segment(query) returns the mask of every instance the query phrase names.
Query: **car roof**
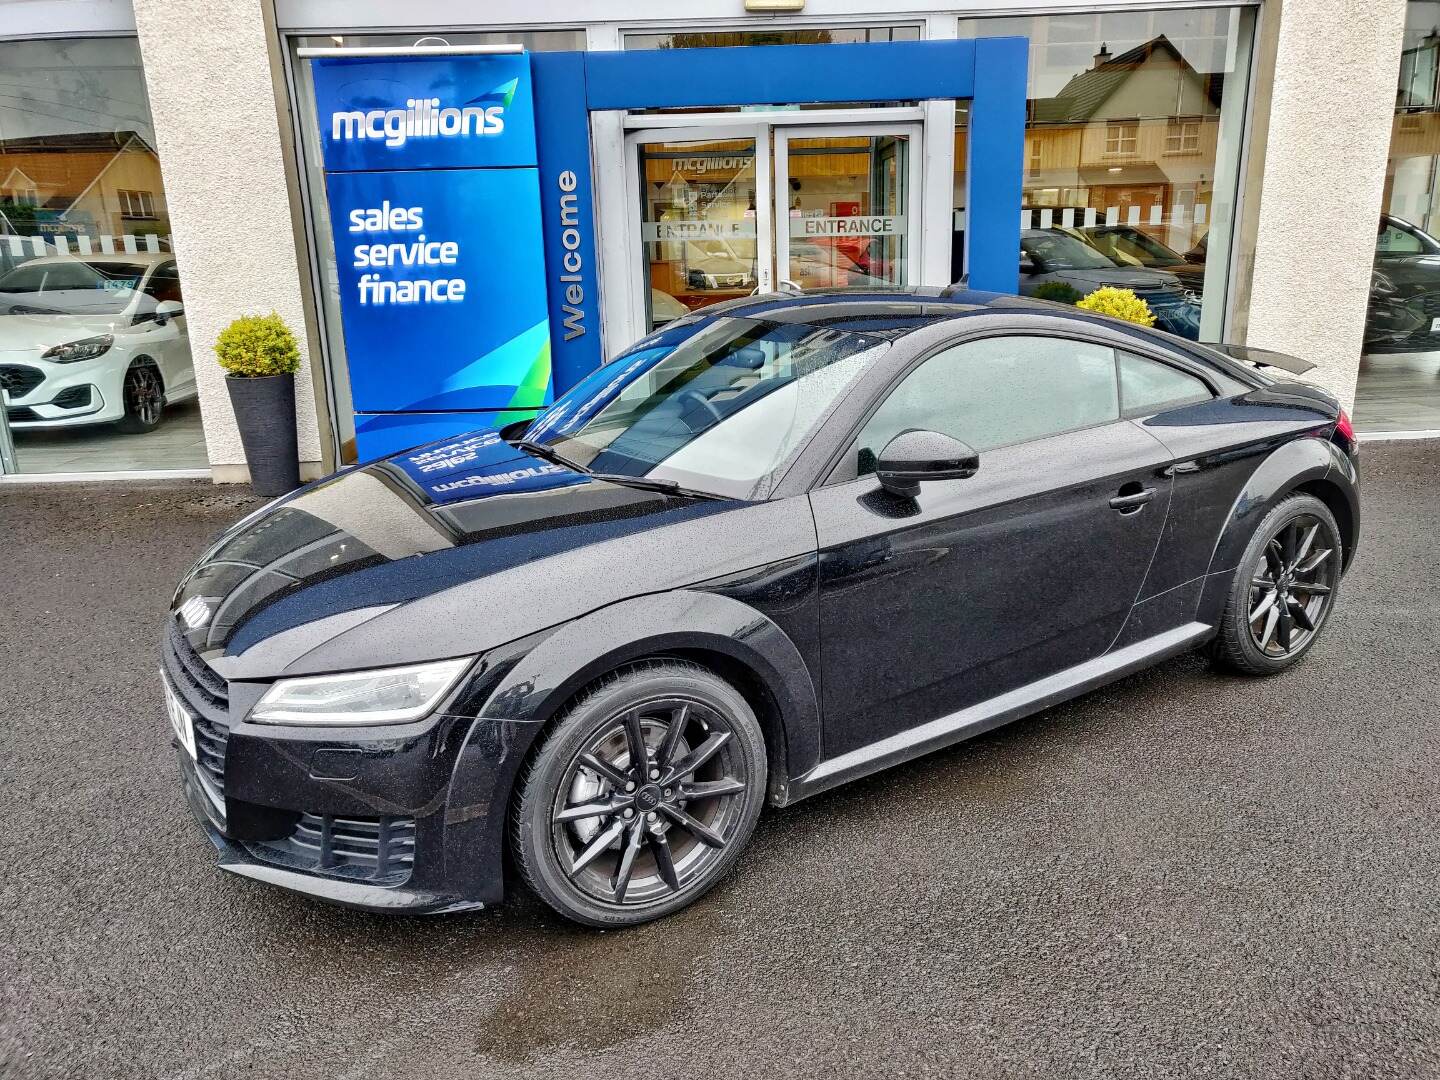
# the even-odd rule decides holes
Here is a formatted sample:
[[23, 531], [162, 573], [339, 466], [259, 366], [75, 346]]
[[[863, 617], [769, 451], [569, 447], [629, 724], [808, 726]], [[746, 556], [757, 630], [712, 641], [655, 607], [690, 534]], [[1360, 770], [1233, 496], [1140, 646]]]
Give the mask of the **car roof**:
[[967, 289], [962, 286], [914, 286], [877, 289], [869, 287], [822, 289], [744, 297], [699, 309], [687, 318], [697, 320], [709, 317], [749, 318], [772, 323], [798, 323], [895, 339], [943, 321], [962, 320], [980, 316], [1042, 317], [1073, 322], [1077, 332], [1096, 325], [1108, 331], [1131, 335], [1150, 344], [1171, 344], [1170, 336], [1110, 317], [1087, 312], [1070, 305], [1030, 297]]

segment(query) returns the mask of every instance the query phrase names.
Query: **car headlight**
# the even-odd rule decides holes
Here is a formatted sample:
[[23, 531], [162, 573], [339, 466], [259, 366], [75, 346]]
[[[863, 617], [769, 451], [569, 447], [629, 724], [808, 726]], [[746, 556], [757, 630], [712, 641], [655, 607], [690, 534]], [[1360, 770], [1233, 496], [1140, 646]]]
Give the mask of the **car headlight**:
[[93, 359], [102, 355], [110, 349], [113, 343], [113, 336], [106, 334], [54, 346], [43, 353], [41, 358], [57, 363], [69, 363]]
[[264, 695], [249, 717], [253, 721], [272, 724], [358, 725], [399, 723], [417, 719], [428, 713], [471, 663], [469, 657], [430, 663], [334, 675], [280, 679]]

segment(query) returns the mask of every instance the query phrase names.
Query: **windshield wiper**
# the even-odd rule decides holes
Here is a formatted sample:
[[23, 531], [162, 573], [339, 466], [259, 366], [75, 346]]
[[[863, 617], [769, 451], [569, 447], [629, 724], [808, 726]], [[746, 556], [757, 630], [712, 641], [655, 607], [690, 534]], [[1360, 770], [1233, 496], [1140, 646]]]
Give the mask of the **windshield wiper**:
[[590, 471], [587, 467], [569, 459], [556, 451], [548, 445], [527, 439], [522, 439], [511, 444], [547, 461], [589, 476]]
[[602, 473], [592, 472], [588, 474], [595, 479], [643, 490], [648, 490], [667, 494], [715, 500], [726, 500], [727, 497], [710, 492], [684, 487], [672, 480], [662, 478], [637, 476], [626, 474]]
[[511, 444], [543, 459], [599, 480], [639, 489], [689, 497], [722, 500], [726, 497], [709, 492], [683, 487], [673, 480], [614, 473], [598, 473], [563, 456], [548, 445], [523, 438]]

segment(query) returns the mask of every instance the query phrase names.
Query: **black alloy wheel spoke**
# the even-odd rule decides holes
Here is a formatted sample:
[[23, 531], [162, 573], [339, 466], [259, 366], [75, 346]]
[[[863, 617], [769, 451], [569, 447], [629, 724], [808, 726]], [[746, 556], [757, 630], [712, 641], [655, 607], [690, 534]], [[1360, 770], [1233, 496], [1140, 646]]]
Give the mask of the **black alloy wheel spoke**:
[[1264, 554], [1272, 579], [1277, 579], [1283, 574], [1285, 565], [1279, 539], [1272, 539], [1266, 546]]
[[568, 807], [555, 815], [555, 822], [566, 822], [583, 820], [595, 817], [611, 815], [633, 805], [633, 797], [623, 797], [615, 796], [608, 800], [581, 804]]
[[1331, 590], [1328, 586], [1316, 583], [1301, 582], [1297, 582], [1291, 585], [1292, 593], [1299, 592], [1314, 595], [1329, 595]]
[[1275, 606], [1278, 601], [1278, 593], [1275, 591], [1271, 591], [1252, 609], [1250, 620], [1252, 623], [1267, 613]]
[[742, 781], [728, 777], [717, 780], [682, 784], [680, 788], [681, 796], [687, 800], [702, 799], [726, 795], [738, 794], [746, 791], [746, 786]]
[[680, 885], [668, 839], [663, 829], [651, 829], [648, 834], [649, 842], [659, 875], [668, 887], [673, 891], [679, 891]]
[[1283, 563], [1287, 566], [1293, 566], [1296, 561], [1297, 540], [1298, 524], [1293, 523], [1281, 533], [1281, 555]]
[[1319, 530], [1319, 522], [1313, 524], [1301, 541], [1294, 557], [1290, 562], [1292, 566], [1297, 566], [1305, 561]]
[[725, 839], [681, 808], [668, 804], [662, 804], [659, 809], [677, 825], [707, 846], [718, 850], [725, 846]]
[[636, 857], [640, 849], [644, 835], [643, 824], [637, 820], [630, 828], [630, 834], [621, 856], [612, 885], [614, 898], [617, 903], [624, 901], [632, 875]]
[[627, 826], [627, 822], [622, 819], [616, 821], [597, 835], [575, 860], [569, 871], [569, 876], [573, 878], [605, 851], [614, 840], [620, 836]]
[[1306, 609], [1306, 605], [1296, 599], [1292, 598], [1289, 603], [1289, 612], [1294, 621], [1299, 627], [1308, 632], [1314, 632], [1315, 626]]
[[1292, 646], [1292, 637], [1293, 619], [1287, 606], [1282, 606], [1279, 610], [1278, 622], [1276, 636], [1276, 641], [1284, 651], [1288, 653]]
[[1332, 554], [1332, 549], [1326, 548], [1316, 552], [1306, 561], [1295, 568], [1295, 574], [1311, 574]]
[[624, 716], [623, 724], [630, 755], [630, 767], [634, 773], [635, 782], [643, 785], [649, 778], [649, 755], [642, 725], [639, 709], [633, 709]]
[[701, 745], [693, 750], [671, 768], [668, 782], [674, 782], [692, 774], [719, 751], [731, 738], [729, 731], [717, 731], [711, 733]]
[[679, 749], [684, 729], [688, 721], [689, 711], [689, 703], [682, 704], [673, 712], [662, 743], [657, 753], [657, 762], [662, 766], [668, 766], [672, 764]]
[[577, 760], [581, 766], [590, 770], [610, 781], [618, 790], [623, 791], [631, 781], [623, 772], [594, 754], [586, 753]]

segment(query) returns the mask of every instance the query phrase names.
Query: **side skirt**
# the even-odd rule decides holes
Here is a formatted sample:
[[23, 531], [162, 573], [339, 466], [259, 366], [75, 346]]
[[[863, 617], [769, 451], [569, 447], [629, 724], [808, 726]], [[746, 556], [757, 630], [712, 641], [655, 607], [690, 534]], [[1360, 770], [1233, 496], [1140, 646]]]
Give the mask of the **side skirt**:
[[1027, 685], [823, 762], [792, 782], [789, 802], [794, 802], [864, 776], [970, 738], [1072, 698], [1185, 651], [1213, 635], [1216, 627], [1200, 622], [1191, 622], [1064, 670]]

